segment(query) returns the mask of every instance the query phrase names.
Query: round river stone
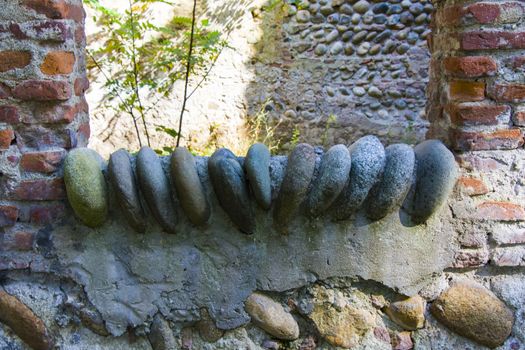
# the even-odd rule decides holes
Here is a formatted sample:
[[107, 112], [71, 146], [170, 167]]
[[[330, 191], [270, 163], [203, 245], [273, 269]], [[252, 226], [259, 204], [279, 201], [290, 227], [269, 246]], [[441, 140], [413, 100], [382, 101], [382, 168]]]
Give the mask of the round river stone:
[[123, 214], [126, 220], [133, 229], [140, 233], [144, 233], [146, 229], [145, 216], [140, 200], [137, 184], [129, 153], [125, 149], [121, 149], [111, 154], [108, 165], [108, 173], [109, 179], [115, 192], [116, 199]]
[[385, 165], [385, 151], [383, 146], [377, 137], [373, 136], [365, 136], [356, 141], [349, 149], [351, 157], [351, 168], [348, 182], [345, 188], [334, 203], [333, 208], [334, 215], [337, 220], [344, 220], [349, 218], [353, 213], [359, 209], [365, 200], [370, 190], [379, 180]]
[[253, 144], [248, 151], [244, 163], [249, 184], [257, 203], [262, 209], [266, 210], [270, 209], [272, 193], [271, 190], [270, 167], [270, 153], [267, 147], [261, 143]]
[[409, 146], [404, 144], [396, 144], [388, 146], [385, 150], [386, 158], [386, 163], [381, 180], [372, 188], [368, 196], [366, 206], [366, 213], [369, 218], [376, 220], [380, 219], [397, 209], [401, 204], [405, 198], [411, 186], [414, 172], [415, 162], [415, 157], [413, 149]]
[[227, 149], [222, 148], [216, 151], [210, 158], [208, 162], [209, 173], [212, 184], [219, 203], [234, 224], [238, 227], [240, 231], [246, 234], [254, 234], [256, 226], [254, 214], [253, 213], [243, 169], [241, 165], [233, 153]]
[[323, 156], [320, 165], [319, 174], [315, 180], [307, 201], [307, 210], [312, 217], [317, 217], [323, 213], [334, 201], [339, 195], [347, 183], [351, 166], [351, 159], [349, 149], [344, 145], [335, 145], [328, 150]]
[[198, 174], [194, 157], [186, 148], [181, 147], [177, 147], [171, 156], [170, 169], [171, 180], [174, 186], [181, 205], [185, 213], [193, 224], [198, 226], [206, 224], [210, 216], [210, 207], [202, 184]]
[[172, 234], [176, 233], [176, 213], [172, 201], [169, 182], [164, 171], [158, 156], [150, 147], [142, 147], [137, 156], [136, 161], [138, 179], [141, 191], [147, 203], [150, 210], [157, 221], [165, 231]]
[[316, 161], [316, 154], [314, 149], [311, 145], [305, 144], [298, 144], [288, 158], [287, 167], [274, 210], [274, 222], [277, 229], [283, 234], [288, 234], [287, 230], [288, 224], [304, 200], [305, 198], [314, 174]]
[[95, 151], [85, 148], [78, 148], [69, 152], [65, 160], [64, 167], [64, 178], [66, 189], [68, 199], [77, 217], [87, 226], [95, 228], [100, 226], [105, 222], [108, 212], [108, 199], [107, 188], [101, 166], [104, 162], [101, 158]]

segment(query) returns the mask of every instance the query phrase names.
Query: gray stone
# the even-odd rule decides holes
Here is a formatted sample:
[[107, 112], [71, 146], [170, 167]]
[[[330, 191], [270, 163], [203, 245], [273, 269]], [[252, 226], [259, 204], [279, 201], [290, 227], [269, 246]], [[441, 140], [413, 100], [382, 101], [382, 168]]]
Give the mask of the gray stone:
[[168, 321], [158, 312], [153, 319], [153, 320], [148, 337], [152, 347], [155, 350], [169, 350], [176, 349], [177, 343], [172, 330], [169, 325]]
[[368, 90], [368, 95], [377, 98], [379, 98], [383, 96], [383, 94], [381, 90], [375, 86], [370, 86]]
[[316, 159], [316, 155], [313, 147], [307, 144], [298, 144], [289, 156], [286, 171], [276, 203], [274, 210], [274, 222], [279, 231], [283, 234], [288, 234], [288, 224], [299, 208], [305, 198], [314, 174]]
[[256, 225], [243, 168], [233, 153], [227, 149], [222, 148], [216, 151], [210, 158], [208, 162], [209, 175], [217, 198], [221, 206], [240, 231], [246, 234], [254, 234]]
[[181, 206], [190, 221], [197, 226], [206, 224], [210, 217], [210, 206], [200, 179], [197, 170], [196, 164], [193, 155], [185, 148], [177, 147], [171, 156], [170, 165], [170, 172], [172, 184], [174, 187]]
[[111, 183], [112, 187], [115, 192], [116, 199], [127, 223], [135, 230], [140, 233], [144, 233], [146, 228], [145, 216], [140, 199], [138, 187], [130, 156], [126, 150], [121, 149], [111, 154], [108, 165], [108, 176]]
[[353, 90], [352, 91], [356, 96], [360, 96], [360, 97], [365, 95], [366, 94], [366, 90], [362, 87], [355, 87], [351, 89]]
[[359, 209], [365, 200], [370, 190], [379, 179], [383, 170], [385, 163], [385, 152], [383, 146], [377, 137], [369, 135], [361, 138], [350, 147], [350, 152], [352, 164], [348, 184], [336, 201], [333, 206], [334, 215], [336, 219], [341, 220], [349, 218], [352, 213]]
[[369, 10], [370, 4], [365, 0], [361, 0], [359, 1], [353, 5], [353, 10], [358, 13], [363, 14]]
[[330, 49], [330, 53], [333, 55], [336, 55], [342, 52], [343, 50], [343, 46], [342, 42], [337, 41], [339, 42], [334, 43]]
[[141, 193], [145, 199], [152, 214], [156, 220], [165, 231], [172, 234], [176, 233], [176, 214], [171, 195], [170, 185], [160, 161], [156, 153], [150, 147], [142, 147], [139, 152], [136, 159], [137, 175]]
[[270, 153], [267, 147], [261, 143], [256, 143], [249, 148], [244, 164], [249, 184], [252, 192], [258, 205], [263, 209], [266, 210], [270, 209], [272, 198], [270, 170]]
[[319, 56], [325, 55], [328, 50], [328, 47], [326, 45], [322, 44], [318, 44], [314, 50], [315, 54]]
[[253, 292], [245, 302], [245, 310], [250, 316], [252, 320], [256, 325], [264, 330], [269, 334], [276, 338], [284, 340], [296, 340], [299, 336], [299, 326], [293, 317], [289, 312], [285, 311], [281, 304], [262, 294]]
[[357, 54], [362, 56], [367, 54], [370, 48], [371, 44], [368, 42], [364, 42], [356, 49]]
[[414, 191], [413, 200], [408, 199], [404, 206], [410, 214], [414, 222], [420, 223], [425, 221], [444, 204], [452, 191], [458, 176], [458, 168], [454, 156], [440, 140], [428, 140], [421, 143], [414, 148], [417, 166], [416, 175], [416, 182]]
[[338, 31], [334, 29], [329, 33], [327, 34], [326, 39], [326, 43], [330, 43], [337, 39], [339, 35], [339, 33]]
[[404, 144], [395, 144], [389, 146], [385, 149], [386, 161], [383, 174], [380, 180], [371, 190], [366, 201], [366, 213], [368, 217], [375, 220], [380, 219], [394, 211], [400, 206], [408, 192], [412, 183], [412, 180], [415, 169], [415, 157], [413, 149], [409, 146]]
[[304, 23], [309, 21], [310, 17], [310, 13], [306, 10], [299, 10], [296, 15], [297, 22]]
[[97, 227], [102, 225], [106, 221], [108, 210], [108, 197], [107, 188], [101, 166], [103, 162], [101, 158], [95, 151], [85, 148], [78, 148], [69, 152], [64, 163], [64, 179], [68, 200], [76, 215], [84, 224], [90, 227]]
[[345, 145], [337, 145], [332, 147], [323, 155], [320, 166], [318, 175], [313, 182], [313, 186], [308, 196], [306, 204], [307, 210], [312, 217], [317, 217], [325, 212], [336, 199], [344, 188], [348, 181], [351, 163], [350, 153]]

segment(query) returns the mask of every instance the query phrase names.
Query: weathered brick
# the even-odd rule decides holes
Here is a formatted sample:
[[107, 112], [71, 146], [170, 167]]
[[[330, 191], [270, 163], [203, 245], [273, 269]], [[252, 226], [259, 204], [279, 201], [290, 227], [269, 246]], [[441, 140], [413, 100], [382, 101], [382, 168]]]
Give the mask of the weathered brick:
[[500, 169], [505, 165], [504, 163], [491, 157], [486, 158], [470, 153], [459, 156], [459, 162], [462, 167], [468, 170], [484, 172], [488, 172]]
[[462, 103], [458, 104], [449, 104], [447, 107], [447, 111], [453, 124], [459, 126], [472, 126], [487, 125], [508, 124], [510, 117], [510, 107], [506, 105], [494, 105], [483, 103]]
[[20, 117], [18, 109], [16, 106], [0, 106], [0, 122], [5, 123], [12, 124], [16, 124], [20, 122]]
[[61, 200], [65, 198], [65, 186], [62, 178], [54, 178], [50, 179], [46, 179], [24, 180], [17, 184], [17, 185], [12, 192], [11, 197], [15, 200], [43, 201], [56, 200]]
[[65, 156], [65, 152], [62, 150], [58, 151], [53, 151], [35, 152], [23, 153], [21, 160], [20, 165], [24, 171], [32, 172], [49, 173], [55, 172], [58, 168], [62, 162]]
[[69, 4], [62, 0], [22, 0], [21, 4], [35, 11], [40, 14], [42, 14], [49, 18], [56, 19], [72, 19], [78, 22], [83, 22], [85, 15], [83, 8], [79, 5]]
[[462, 50], [470, 51], [481, 50], [508, 49], [525, 49], [525, 32], [488, 31], [473, 31], [471, 32], [466, 32], [459, 34], [460, 46]]
[[465, 228], [462, 228], [458, 238], [459, 243], [462, 247], [471, 248], [485, 248], [487, 245], [487, 236], [485, 232], [476, 231], [472, 231]]
[[12, 142], [15, 138], [14, 131], [11, 129], [2, 129], [4, 130], [0, 130], [0, 150], [4, 150], [9, 148]]
[[54, 81], [28, 80], [19, 84], [14, 88], [12, 93], [15, 98], [22, 100], [48, 101], [59, 100], [68, 100], [71, 96], [71, 86], [68, 82], [62, 81]]
[[34, 224], [42, 225], [54, 223], [65, 216], [66, 210], [65, 205], [61, 203], [45, 206], [41, 205], [37, 205], [31, 206], [30, 211], [30, 222]]
[[506, 60], [507, 63], [510, 67], [515, 69], [524, 67], [525, 65], [525, 55], [521, 55], [523, 56], [515, 56], [511, 57]]
[[492, 239], [499, 245], [520, 244], [525, 244], [525, 229], [508, 225], [501, 225], [493, 227], [491, 235]]
[[12, 256], [7, 256], [4, 254], [0, 255], [0, 271], [8, 271], [21, 270], [28, 269], [32, 260], [32, 256], [22, 255], [21, 253], [17, 253]]
[[458, 101], [466, 101], [464, 102], [473, 101], [482, 101], [485, 97], [485, 82], [469, 81], [450, 81], [449, 84], [449, 95], [451, 100]]
[[64, 42], [67, 40], [73, 38], [72, 27], [66, 22], [58, 20], [43, 20], [41, 21], [31, 21], [20, 24], [14, 23], [10, 25], [10, 30], [14, 37], [20, 40], [30, 39], [40, 41]]
[[89, 81], [86, 76], [84, 76], [76, 79], [74, 83], [74, 91], [76, 96], [80, 96], [84, 94], [87, 90], [89, 87]]
[[23, 119], [23, 122], [27, 124], [33, 124], [37, 123], [42, 124], [71, 123], [79, 113], [89, 113], [89, 107], [84, 97], [77, 104], [71, 105], [45, 105], [37, 106], [33, 116], [28, 116]]
[[491, 96], [494, 100], [502, 102], [525, 102], [525, 84], [495, 84], [491, 90]]
[[520, 110], [515, 112], [514, 112], [512, 116], [512, 120], [514, 124], [514, 125], [521, 126], [525, 126], [525, 110]]
[[75, 55], [73, 52], [59, 51], [48, 52], [40, 68], [42, 72], [47, 75], [59, 75], [70, 74], [73, 70], [75, 63]]
[[487, 186], [482, 179], [469, 176], [463, 176], [458, 179], [457, 184], [458, 188], [460, 192], [467, 195], [472, 196], [487, 194], [489, 190]]
[[521, 133], [520, 129], [507, 129], [491, 132], [469, 132], [458, 130], [453, 130], [451, 133], [451, 139], [454, 149], [464, 151], [489, 150], [508, 149], [515, 149], [522, 146], [524, 142], [522, 133]]
[[488, 201], [480, 204], [476, 207], [473, 217], [474, 219], [492, 221], [520, 221], [525, 220], [525, 209], [521, 206], [517, 204], [508, 202], [492, 201]]
[[29, 149], [44, 150], [52, 148], [63, 148], [67, 149], [76, 147], [77, 143], [76, 138], [76, 134], [72, 131], [68, 129], [55, 129], [47, 128], [42, 125], [33, 125], [35, 126], [23, 127], [19, 127], [17, 130], [17, 145], [23, 150]]
[[493, 75], [497, 70], [497, 64], [495, 60], [490, 57], [484, 56], [468, 56], [464, 57], [448, 57], [443, 60], [443, 63], [446, 74], [450, 76], [464, 78], [472, 78]]
[[15, 206], [7, 205], [0, 205], [0, 227], [5, 227], [14, 225], [17, 222], [19, 213], [19, 208]]
[[455, 253], [454, 263], [453, 261], [452, 266], [454, 268], [474, 268], [486, 265], [489, 259], [489, 252], [485, 249], [463, 249]]
[[10, 87], [6, 85], [1, 82], [0, 83], [0, 99], [6, 99], [10, 97], [11, 97], [11, 89]]
[[500, 3], [490, 2], [477, 2], [466, 6], [458, 5], [454, 5], [446, 7], [438, 14], [439, 25], [450, 26], [480, 24], [497, 24], [514, 23], [518, 22], [523, 15], [524, 8], [518, 1], [509, 1]]
[[30, 52], [26, 51], [0, 51], [0, 73], [9, 71], [15, 69], [23, 68], [30, 64], [32, 56]]
[[498, 248], [494, 249], [491, 259], [491, 263], [494, 265], [504, 267], [521, 266], [525, 266], [525, 246], [517, 246], [513, 247]]
[[32, 232], [24, 231], [15, 231], [13, 232], [5, 233], [2, 238], [2, 249], [9, 251], [28, 251], [32, 250], [33, 246], [34, 239], [34, 235]]
[[89, 122], [79, 125], [79, 126], [76, 133], [76, 143], [77, 143], [76, 147], [86, 147], [88, 143], [91, 131]]

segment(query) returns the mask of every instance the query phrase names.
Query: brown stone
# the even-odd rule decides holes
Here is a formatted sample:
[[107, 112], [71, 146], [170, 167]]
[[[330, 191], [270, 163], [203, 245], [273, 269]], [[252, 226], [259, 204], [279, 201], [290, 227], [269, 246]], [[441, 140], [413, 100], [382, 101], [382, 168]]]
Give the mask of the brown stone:
[[418, 295], [414, 296], [404, 300], [391, 303], [385, 310], [385, 312], [393, 322], [394, 322], [405, 329], [410, 330], [415, 330], [424, 327], [425, 319], [424, 313], [426, 304], [425, 300]]
[[70, 74], [73, 70], [75, 63], [75, 56], [73, 52], [59, 51], [54, 51], [48, 53], [45, 57], [43, 62], [40, 67], [43, 74], [50, 75], [55, 75]]
[[0, 51], [0, 73], [6, 72], [14, 69], [27, 67], [31, 61], [32, 56], [30, 52], [24, 51]]
[[467, 81], [451, 81], [449, 84], [449, 93], [451, 100], [458, 101], [482, 101], [485, 97], [485, 82]]
[[208, 342], [213, 343], [219, 340], [224, 335], [224, 331], [217, 328], [213, 320], [208, 313], [207, 309], [203, 308], [200, 312], [201, 319], [197, 322], [196, 327], [202, 339]]

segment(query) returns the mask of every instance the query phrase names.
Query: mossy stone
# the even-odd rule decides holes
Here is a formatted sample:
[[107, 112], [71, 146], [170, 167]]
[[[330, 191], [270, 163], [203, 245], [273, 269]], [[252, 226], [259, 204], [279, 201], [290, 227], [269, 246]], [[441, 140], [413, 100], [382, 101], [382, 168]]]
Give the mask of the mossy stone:
[[95, 228], [100, 226], [105, 222], [108, 212], [108, 201], [107, 186], [103, 174], [101, 165], [103, 162], [101, 158], [95, 151], [85, 148], [78, 148], [70, 151], [65, 160], [64, 167], [64, 178], [68, 199], [77, 217], [87, 226]]

